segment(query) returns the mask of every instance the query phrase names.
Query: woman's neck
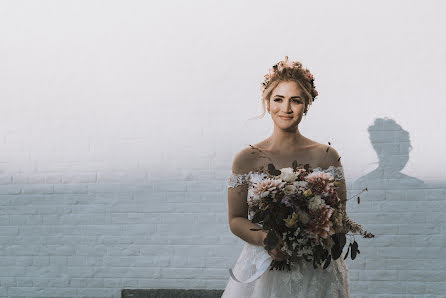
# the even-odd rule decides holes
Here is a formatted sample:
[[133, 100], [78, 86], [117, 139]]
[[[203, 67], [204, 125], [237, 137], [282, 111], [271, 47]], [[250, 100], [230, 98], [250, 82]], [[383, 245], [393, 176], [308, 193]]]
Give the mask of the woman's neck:
[[278, 131], [274, 131], [273, 135], [266, 139], [264, 145], [265, 150], [272, 152], [291, 153], [296, 152], [296, 150], [302, 149], [309, 146], [315, 143], [305, 137], [298, 131], [291, 133], [286, 132], [281, 130]]

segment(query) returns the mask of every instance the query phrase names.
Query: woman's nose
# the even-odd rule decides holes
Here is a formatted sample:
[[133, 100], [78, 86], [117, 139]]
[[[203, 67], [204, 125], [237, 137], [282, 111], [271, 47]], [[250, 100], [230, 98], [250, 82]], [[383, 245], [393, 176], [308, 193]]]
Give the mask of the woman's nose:
[[284, 109], [283, 109], [285, 113], [289, 113], [292, 112], [291, 105], [289, 104], [285, 104], [285, 105]]

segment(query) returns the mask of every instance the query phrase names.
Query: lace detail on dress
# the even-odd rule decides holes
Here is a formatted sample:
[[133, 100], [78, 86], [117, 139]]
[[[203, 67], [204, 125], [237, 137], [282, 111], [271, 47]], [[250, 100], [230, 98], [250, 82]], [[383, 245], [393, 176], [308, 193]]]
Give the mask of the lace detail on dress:
[[249, 176], [251, 172], [250, 173], [244, 174], [237, 174], [231, 173], [231, 174], [228, 179], [228, 183], [227, 186], [228, 188], [232, 188], [236, 187], [240, 185], [247, 184], [249, 183]]
[[335, 180], [341, 180], [345, 178], [344, 175], [343, 167], [341, 166], [335, 167], [337, 166], [330, 166], [326, 169], [322, 170], [322, 168], [320, 167], [314, 168], [313, 171], [321, 171], [332, 174], [334, 176]]

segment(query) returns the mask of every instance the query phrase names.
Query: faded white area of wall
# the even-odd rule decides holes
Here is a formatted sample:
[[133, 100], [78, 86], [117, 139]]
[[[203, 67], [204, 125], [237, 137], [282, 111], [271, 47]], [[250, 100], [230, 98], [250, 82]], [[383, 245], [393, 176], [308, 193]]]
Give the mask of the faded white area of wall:
[[287, 55], [312, 70], [319, 96], [299, 127], [304, 135], [321, 143], [330, 143], [341, 155], [351, 195], [366, 184], [370, 190], [358, 204], [349, 201], [351, 216], [382, 236], [372, 240], [361, 240], [361, 255], [350, 263], [352, 294], [369, 297], [383, 295], [444, 297], [445, 240], [446, 158], [444, 154], [446, 123], [443, 119], [446, 91], [444, 76], [446, 39], [444, 35], [446, 4], [441, 1], [305, 1], [192, 1], [2, 1], [0, 5], [0, 265], [0, 296], [120, 297], [120, 289], [169, 287], [192, 288], [224, 288], [229, 275], [227, 270], [240, 252], [242, 241], [228, 231], [226, 182], [234, 155], [242, 148], [258, 142], [272, 133], [272, 122], [267, 113], [262, 120], [247, 120], [261, 113], [259, 86], [267, 69]]

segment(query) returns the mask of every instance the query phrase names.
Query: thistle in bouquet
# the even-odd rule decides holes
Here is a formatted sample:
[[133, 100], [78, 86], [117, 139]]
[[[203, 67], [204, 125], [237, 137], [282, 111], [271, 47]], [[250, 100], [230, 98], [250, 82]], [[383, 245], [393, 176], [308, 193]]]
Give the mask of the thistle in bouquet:
[[353, 237], [353, 243], [351, 240], [344, 260], [350, 251], [352, 260], [359, 254], [358, 244], [354, 239], [354, 235], [361, 235], [365, 238], [373, 238], [373, 234], [365, 231], [361, 225], [349, 219], [343, 207], [345, 203], [339, 197], [337, 191], [341, 184], [331, 173], [312, 169], [309, 164], [301, 165], [294, 160], [290, 168], [276, 169], [272, 163], [268, 164], [268, 169], [265, 178], [253, 184], [253, 196], [248, 199], [248, 210], [252, 216], [251, 222], [261, 224], [261, 229], [250, 229], [268, 231], [264, 241], [264, 248], [269, 251], [275, 248], [280, 243], [282, 251], [286, 252], [287, 258], [281, 261], [273, 260], [270, 270], [276, 269], [282, 271], [285, 267], [291, 271], [291, 265], [303, 260], [313, 263], [314, 269], [322, 265], [324, 270], [329, 266], [330, 262], [339, 258], [346, 243], [346, 235]]

